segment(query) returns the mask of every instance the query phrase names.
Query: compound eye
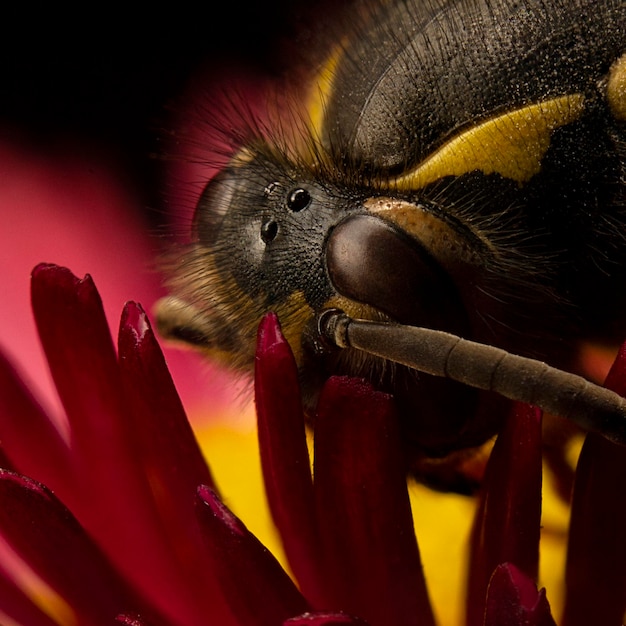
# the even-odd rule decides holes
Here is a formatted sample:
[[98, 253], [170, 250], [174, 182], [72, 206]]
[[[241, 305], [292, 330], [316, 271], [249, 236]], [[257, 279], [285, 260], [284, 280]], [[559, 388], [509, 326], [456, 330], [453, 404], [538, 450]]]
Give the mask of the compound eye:
[[225, 217], [233, 203], [233, 199], [237, 193], [239, 176], [235, 168], [226, 168], [219, 173], [207, 184], [197, 205], [194, 220], [194, 228], [201, 243], [208, 246], [215, 244]]
[[299, 212], [307, 208], [311, 201], [311, 195], [305, 188], [296, 188], [290, 192], [287, 198], [287, 207], [294, 212]]

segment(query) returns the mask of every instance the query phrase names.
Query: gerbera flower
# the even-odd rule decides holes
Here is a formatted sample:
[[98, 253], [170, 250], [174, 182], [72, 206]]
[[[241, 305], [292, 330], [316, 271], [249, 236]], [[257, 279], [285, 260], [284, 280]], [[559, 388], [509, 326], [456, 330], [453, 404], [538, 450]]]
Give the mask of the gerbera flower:
[[[187, 420], [144, 312], [131, 302], [123, 313], [116, 356], [97, 291], [88, 277], [80, 281], [63, 268], [43, 265], [33, 272], [32, 303], [40, 338], [67, 416], [70, 434], [64, 438], [33, 399], [5, 360], [0, 372], [2, 462], [7, 469], [0, 474], [0, 572], [0, 608], [3, 624], [152, 624], [433, 624], [434, 618], [413, 526], [406, 481], [402, 473], [392, 399], [356, 379], [336, 378], [328, 382], [318, 408], [312, 479], [293, 359], [272, 315], [260, 327], [256, 382], [260, 446], [268, 497], [294, 579], [227, 508], [228, 494], [219, 495]], [[536, 589], [541, 497], [540, 414], [520, 405], [497, 439], [489, 464], [474, 529], [469, 570], [468, 624], [554, 624], [545, 593]], [[623, 450], [590, 436], [583, 450], [575, 494], [566, 583], [568, 587], [563, 624], [620, 623], [624, 610], [624, 502], [615, 496], [625, 464]], [[621, 391], [626, 356], [623, 351], [609, 377], [610, 386]]]

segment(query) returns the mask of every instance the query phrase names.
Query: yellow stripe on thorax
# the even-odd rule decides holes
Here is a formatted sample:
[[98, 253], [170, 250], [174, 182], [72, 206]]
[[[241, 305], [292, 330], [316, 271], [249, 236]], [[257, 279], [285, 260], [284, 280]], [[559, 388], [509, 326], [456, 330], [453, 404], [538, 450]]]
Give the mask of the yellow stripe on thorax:
[[626, 54], [623, 54], [612, 66], [609, 73], [607, 88], [607, 98], [611, 111], [615, 118], [621, 121], [626, 121]]
[[579, 118], [584, 108], [584, 96], [577, 94], [557, 98], [504, 113], [469, 129], [450, 140], [413, 170], [393, 181], [394, 185], [403, 190], [414, 190], [447, 176], [458, 176], [474, 171], [479, 171], [485, 174], [496, 173], [522, 184], [540, 171], [542, 160], [550, 144], [552, 131]]
[[315, 78], [312, 82], [312, 87], [308, 103], [306, 109], [309, 119], [312, 136], [319, 140], [322, 136], [326, 109], [326, 104], [329, 100], [332, 93], [336, 70], [343, 55], [344, 47], [339, 44], [332, 52], [321, 67]]

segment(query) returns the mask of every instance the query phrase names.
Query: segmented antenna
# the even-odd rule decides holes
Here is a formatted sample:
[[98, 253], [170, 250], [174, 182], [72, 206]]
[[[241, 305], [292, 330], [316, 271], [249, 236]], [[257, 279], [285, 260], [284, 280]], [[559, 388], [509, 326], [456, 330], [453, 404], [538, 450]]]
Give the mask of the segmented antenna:
[[540, 361], [512, 354], [499, 348], [467, 340], [446, 332], [425, 328], [353, 319], [338, 309], [329, 309], [318, 315], [317, 330], [322, 338], [341, 348], [351, 347], [428, 374], [449, 378], [480, 389], [493, 391], [510, 399], [534, 405], [549, 413], [571, 420], [586, 430], [598, 433], [618, 444], [626, 445], [626, 400], [616, 393], [578, 376], [550, 366]]

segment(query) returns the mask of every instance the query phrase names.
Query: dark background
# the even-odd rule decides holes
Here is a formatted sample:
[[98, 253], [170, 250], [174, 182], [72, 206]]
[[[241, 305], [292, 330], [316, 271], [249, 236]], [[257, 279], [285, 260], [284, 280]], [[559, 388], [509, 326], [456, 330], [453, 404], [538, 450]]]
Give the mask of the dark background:
[[140, 189], [143, 205], [152, 220], [159, 221], [160, 189], [163, 163], [158, 156], [163, 132], [171, 122], [169, 107], [180, 95], [191, 76], [201, 71], [210, 73], [226, 64], [246, 67], [263, 75], [281, 74], [289, 62], [280, 44], [282, 40], [306, 36], [312, 15], [321, 11], [325, 2], [306, 2], [302, 0], [270, 0], [266, 2], [246, 3], [205, 0], [204, 4], [193, 8], [170, 4], [164, 8], [127, 6], [118, 10], [110, 5], [87, 4], [80, 8], [60, 12], [56, 7], [42, 14], [37, 7], [25, 5], [3, 18], [0, 52], [2, 63], [0, 82], [0, 132], [45, 149], [54, 150], [69, 145], [79, 149], [101, 152], [113, 161]]

